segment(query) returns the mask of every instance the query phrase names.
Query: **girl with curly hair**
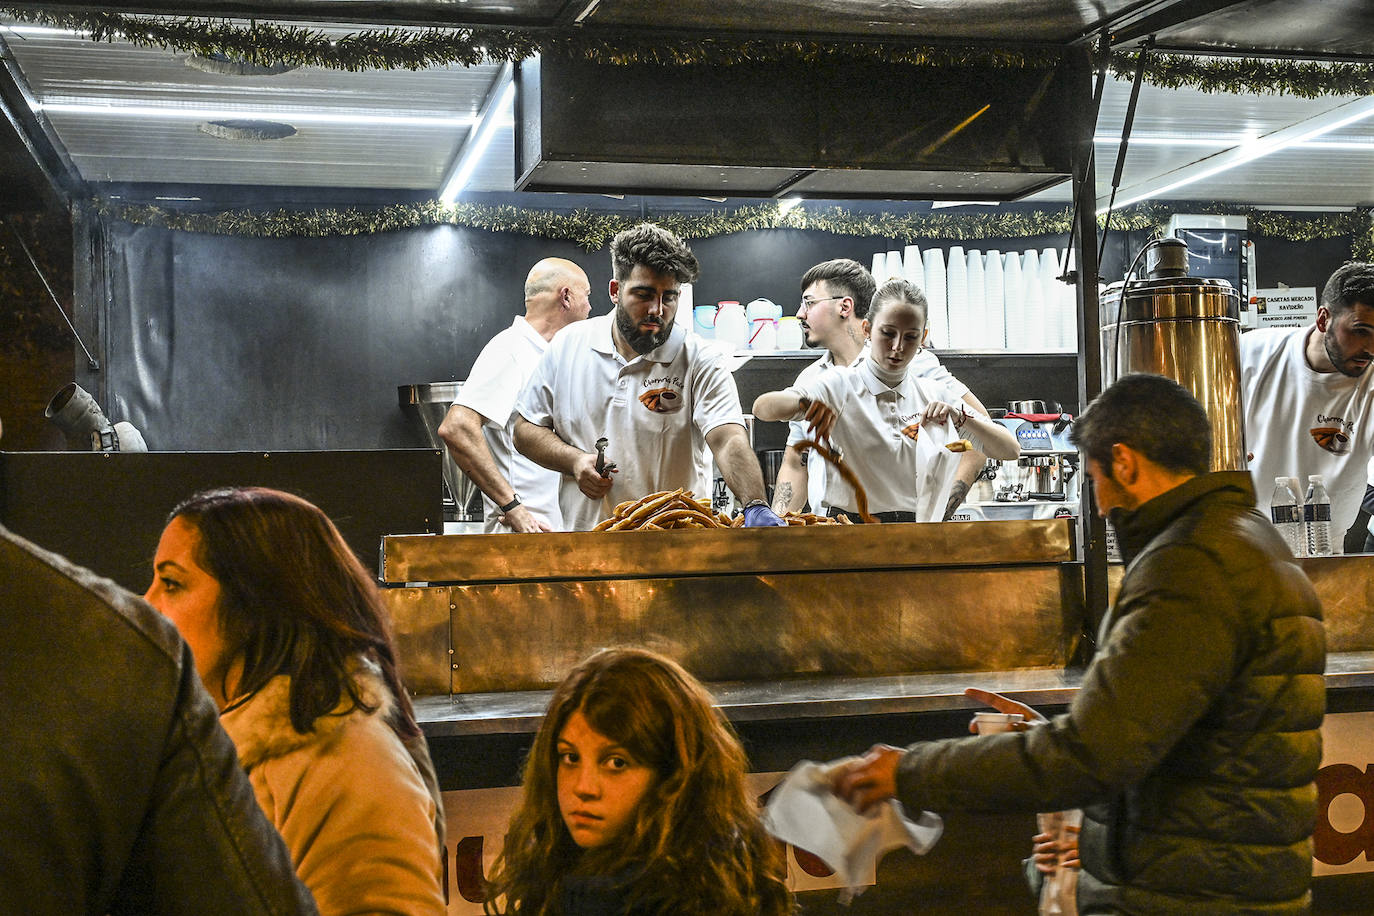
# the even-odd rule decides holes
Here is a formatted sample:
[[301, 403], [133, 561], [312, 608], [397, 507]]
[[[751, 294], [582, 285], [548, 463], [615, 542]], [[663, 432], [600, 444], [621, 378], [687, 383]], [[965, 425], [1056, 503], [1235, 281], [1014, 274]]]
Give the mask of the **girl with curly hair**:
[[527, 916], [783, 916], [794, 911], [780, 851], [761, 826], [755, 801], [745, 786], [746, 756], [730, 726], [715, 710], [706, 689], [674, 661], [643, 649], [608, 649], [585, 660], [556, 689], [525, 766], [523, 797], [489, 881], [486, 912]]

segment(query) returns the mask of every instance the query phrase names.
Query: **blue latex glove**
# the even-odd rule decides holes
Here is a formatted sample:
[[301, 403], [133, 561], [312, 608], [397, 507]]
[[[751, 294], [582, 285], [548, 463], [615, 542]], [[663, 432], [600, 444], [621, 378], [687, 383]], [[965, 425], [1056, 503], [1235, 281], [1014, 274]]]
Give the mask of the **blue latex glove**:
[[748, 528], [761, 527], [787, 527], [787, 523], [777, 515], [767, 505], [755, 505], [745, 508], [744, 513], [744, 527]]

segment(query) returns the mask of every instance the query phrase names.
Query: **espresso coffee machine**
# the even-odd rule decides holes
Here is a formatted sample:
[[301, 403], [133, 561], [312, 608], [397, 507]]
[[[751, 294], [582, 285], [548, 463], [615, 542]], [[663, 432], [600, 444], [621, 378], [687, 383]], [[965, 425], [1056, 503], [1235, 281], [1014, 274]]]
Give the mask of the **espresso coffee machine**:
[[1077, 514], [1079, 498], [1079, 450], [1069, 439], [1073, 418], [1051, 402], [1028, 400], [1011, 402], [1006, 410], [991, 410], [992, 419], [1006, 427], [1016, 437], [1022, 454], [1016, 461], [989, 461], [970, 498], [976, 500], [982, 518], [1035, 518]]

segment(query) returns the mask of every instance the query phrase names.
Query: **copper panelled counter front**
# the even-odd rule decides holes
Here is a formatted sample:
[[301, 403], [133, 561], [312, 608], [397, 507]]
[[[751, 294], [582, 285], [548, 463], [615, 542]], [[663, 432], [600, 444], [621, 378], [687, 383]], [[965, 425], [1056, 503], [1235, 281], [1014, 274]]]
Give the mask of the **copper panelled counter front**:
[[635, 643], [665, 651], [706, 681], [830, 675], [873, 676], [917, 672], [1064, 666], [1081, 630], [1080, 574], [1074, 559], [1072, 519], [1024, 521], [742, 530], [393, 537], [383, 541], [383, 574], [407, 682], [421, 694], [535, 689], [556, 683], [572, 665], [600, 646]]
[[1072, 519], [1046, 519], [997, 522], [956, 522], [867, 526], [801, 526], [778, 529], [722, 529], [552, 533], [534, 537], [505, 535], [391, 536], [382, 539], [382, 580], [388, 584], [450, 582], [473, 583], [541, 579], [629, 578], [668, 575], [696, 575], [928, 567], [1013, 565], [1064, 562], [1074, 559]]

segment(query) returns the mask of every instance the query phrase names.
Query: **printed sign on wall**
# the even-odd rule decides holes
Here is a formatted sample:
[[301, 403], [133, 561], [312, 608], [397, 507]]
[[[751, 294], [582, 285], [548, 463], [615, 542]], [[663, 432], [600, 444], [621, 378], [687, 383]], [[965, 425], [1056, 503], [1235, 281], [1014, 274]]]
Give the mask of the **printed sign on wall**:
[[1250, 297], [1250, 315], [1254, 327], [1303, 327], [1315, 321], [1317, 309], [1317, 291], [1315, 287], [1255, 290]]
[[1328, 713], [1323, 722], [1323, 758], [1317, 781], [1318, 795], [1318, 813], [1314, 841], [1314, 874], [1318, 876], [1374, 871], [1374, 712]]
[[[1374, 871], [1374, 712], [1328, 714], [1323, 721], [1323, 760], [1318, 776], [1318, 814], [1314, 842], [1314, 876]], [[520, 801], [520, 787], [443, 792], [447, 825], [449, 915], [454, 916], [481, 916], [485, 879], [501, 847], [509, 818]], [[838, 889], [840, 885], [829, 868], [815, 856], [792, 846], [787, 847], [788, 885], [795, 891]], [[781, 773], [756, 773], [749, 776], [751, 790], [762, 799], [787, 774]], [[877, 875], [870, 873], [863, 883], [873, 885]]]

